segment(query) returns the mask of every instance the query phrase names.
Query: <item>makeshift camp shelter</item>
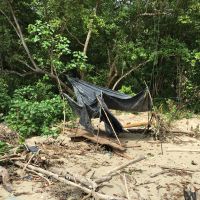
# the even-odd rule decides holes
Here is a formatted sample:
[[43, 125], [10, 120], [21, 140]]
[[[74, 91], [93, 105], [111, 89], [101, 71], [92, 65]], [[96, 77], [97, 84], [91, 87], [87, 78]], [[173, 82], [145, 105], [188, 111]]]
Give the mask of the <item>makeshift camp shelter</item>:
[[152, 106], [152, 100], [148, 88], [146, 88], [133, 97], [113, 90], [91, 84], [81, 80], [72, 78], [68, 78], [69, 82], [72, 86], [75, 92], [76, 100], [72, 99], [71, 97], [66, 94], [64, 94], [68, 102], [72, 109], [80, 118], [80, 124], [85, 127], [86, 130], [94, 133], [94, 128], [91, 122], [91, 118], [98, 118], [105, 123], [105, 129], [107, 134], [114, 137], [114, 133], [118, 133], [123, 132], [123, 127], [116, 117], [111, 113], [109, 109], [132, 112], [143, 112], [151, 110]]

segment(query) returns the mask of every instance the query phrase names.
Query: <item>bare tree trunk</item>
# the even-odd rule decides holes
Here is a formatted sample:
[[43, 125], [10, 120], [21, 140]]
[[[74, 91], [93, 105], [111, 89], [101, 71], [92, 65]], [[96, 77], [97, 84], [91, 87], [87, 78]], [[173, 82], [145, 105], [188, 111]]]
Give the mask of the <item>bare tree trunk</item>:
[[88, 47], [89, 41], [91, 37], [92, 29], [89, 29], [86, 39], [84, 46], [83, 53], [86, 55]]
[[[92, 24], [92, 20], [88, 23], [91, 23], [89, 25], [89, 29], [87, 35], [84, 45], [83, 51], [84, 55], [88, 55], [87, 54], [88, 47], [92, 32], [92, 26], [91, 28]], [[99, 5], [99, 0], [96, 1], [96, 6], [94, 10], [94, 15], [96, 15], [97, 9]], [[84, 74], [85, 76], [84, 71], [82, 71], [80, 72], [81, 78], [82, 79], [84, 79]]]
[[26, 52], [31, 62], [35, 69], [39, 69], [36, 64], [28, 48], [24, 39], [23, 32], [22, 34], [21, 28], [16, 17], [12, 7], [9, 0], [8, 1], [9, 9], [10, 9], [12, 16], [14, 20], [16, 26], [15, 26], [17, 31], [19, 35], [19, 37]]

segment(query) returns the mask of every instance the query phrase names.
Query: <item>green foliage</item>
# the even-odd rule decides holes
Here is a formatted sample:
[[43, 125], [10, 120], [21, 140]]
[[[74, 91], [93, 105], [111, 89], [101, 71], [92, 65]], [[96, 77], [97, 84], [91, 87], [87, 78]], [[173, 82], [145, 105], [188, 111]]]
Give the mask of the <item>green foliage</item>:
[[91, 65], [86, 64], [87, 58], [87, 57], [83, 52], [75, 51], [73, 53], [73, 57], [70, 63], [67, 65], [68, 69], [79, 69], [81, 71], [91, 71], [92, 67]]
[[[37, 62], [39, 67], [49, 70], [54, 70], [55, 68], [58, 74], [65, 72], [69, 70], [76, 69], [82, 71], [86, 70], [89, 65], [86, 64], [87, 59], [86, 55], [82, 54], [84, 53], [79, 51], [73, 51], [73, 53], [70, 49], [70, 41], [64, 36], [60, 34], [61, 22], [59, 19], [53, 19], [48, 22], [44, 22], [40, 20], [36, 20], [35, 24], [31, 24], [28, 26], [28, 30], [30, 34], [28, 39], [27, 41], [36, 45], [35, 54], [34, 52], [34, 57]], [[62, 60], [67, 60], [66, 64]]]
[[65, 37], [58, 33], [57, 33], [60, 26], [60, 21], [58, 20], [53, 20], [49, 22], [43, 22], [40, 20], [36, 20], [35, 24], [31, 24], [28, 26], [28, 30], [30, 34], [29, 36], [29, 40], [28, 41], [35, 44], [38, 50], [35, 52], [34, 57], [38, 64], [41, 68], [54, 67], [60, 72], [64, 71], [65, 70], [65, 66], [63, 62], [61, 61], [61, 57], [64, 55], [68, 55], [72, 52], [69, 48], [69, 40]]
[[123, 85], [119, 91], [123, 93], [128, 94], [133, 96], [136, 94], [132, 91], [131, 86], [127, 86]]
[[[15, 92], [10, 105], [10, 109], [8, 114], [5, 118], [6, 122], [15, 130], [19, 132], [22, 137], [28, 137], [32, 135], [39, 135], [43, 134], [45, 135], [54, 134], [58, 133], [58, 129], [53, 127], [54, 124], [60, 121], [63, 117], [63, 113], [64, 103], [60, 96], [53, 94], [50, 90], [51, 86], [45, 84], [40, 81], [34, 86], [27, 86], [20, 89], [15, 90]], [[65, 105], [67, 120], [71, 115], [71, 111], [69, 107]]]

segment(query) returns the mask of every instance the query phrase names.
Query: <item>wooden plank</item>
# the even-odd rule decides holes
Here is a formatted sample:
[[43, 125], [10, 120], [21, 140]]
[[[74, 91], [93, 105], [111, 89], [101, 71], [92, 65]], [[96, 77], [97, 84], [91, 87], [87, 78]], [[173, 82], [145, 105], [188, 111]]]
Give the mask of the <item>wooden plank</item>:
[[[72, 135], [70, 136], [71, 140], [76, 142], [79, 141], [88, 140], [94, 143], [98, 143], [99, 145], [103, 145], [108, 146], [112, 148], [120, 151], [124, 151], [126, 150], [125, 147], [121, 146], [118, 143], [117, 145], [117, 140], [109, 138], [105, 136], [99, 135], [98, 137], [95, 135], [93, 135], [87, 132], [88, 131], [81, 130], [81, 133], [76, 133], [78, 134]], [[80, 132], [79, 130], [78, 132]]]

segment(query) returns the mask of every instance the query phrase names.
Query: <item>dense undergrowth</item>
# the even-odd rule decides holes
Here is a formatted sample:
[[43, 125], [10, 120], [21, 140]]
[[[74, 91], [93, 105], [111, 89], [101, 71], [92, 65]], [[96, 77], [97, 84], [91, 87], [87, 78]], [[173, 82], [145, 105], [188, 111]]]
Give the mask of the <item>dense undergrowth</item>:
[[1, 119], [6, 122], [11, 128], [19, 133], [23, 138], [29, 137], [35, 135], [54, 135], [59, 132], [58, 128], [55, 128], [54, 125], [59, 122], [63, 119], [64, 111], [66, 116], [66, 120], [69, 120], [73, 115], [71, 110], [66, 101], [63, 100], [59, 94], [53, 93], [53, 85], [49, 83], [43, 79], [38, 81], [33, 85], [28, 85], [15, 90], [12, 95], [13, 96], [9, 96], [5, 89], [3, 94], [6, 96], [5, 101], [2, 105], [6, 105], [3, 107], [4, 114]]

